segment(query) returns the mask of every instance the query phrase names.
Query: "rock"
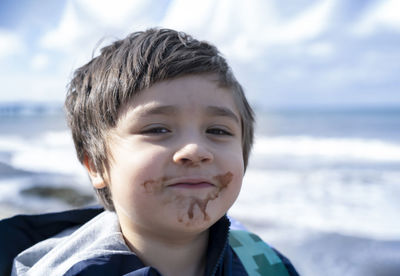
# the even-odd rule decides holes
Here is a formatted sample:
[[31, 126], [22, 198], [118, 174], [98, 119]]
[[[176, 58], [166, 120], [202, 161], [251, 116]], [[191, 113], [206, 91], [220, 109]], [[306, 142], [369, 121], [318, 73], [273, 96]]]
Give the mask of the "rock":
[[45, 198], [53, 199], [57, 199], [62, 201], [74, 207], [79, 207], [87, 205], [94, 202], [95, 198], [93, 195], [83, 194], [74, 189], [66, 187], [61, 187], [39, 186], [35, 186], [37, 187], [32, 187], [21, 191], [22, 195], [35, 196]]

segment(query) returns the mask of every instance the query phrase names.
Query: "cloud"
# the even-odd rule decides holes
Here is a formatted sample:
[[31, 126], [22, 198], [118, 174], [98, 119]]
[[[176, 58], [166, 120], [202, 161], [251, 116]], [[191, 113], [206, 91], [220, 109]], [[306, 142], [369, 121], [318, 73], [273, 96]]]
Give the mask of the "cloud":
[[176, 29], [186, 31], [200, 38], [204, 37], [216, 44], [229, 57], [241, 60], [250, 60], [255, 59], [269, 47], [299, 43], [312, 39], [324, 32], [328, 25], [331, 11], [337, 0], [326, 0], [317, 2], [300, 11], [290, 18], [280, 18], [279, 7], [272, 1], [255, 0], [243, 1], [217, 1], [209, 0], [198, 2], [194, 2], [182, 0], [175, 0], [170, 5], [166, 16], [161, 25]]
[[[3, 67], [0, 71], [0, 81], [3, 87], [0, 97], [0, 101], [24, 100], [43, 101], [62, 101], [65, 94], [65, 86], [72, 75], [72, 71], [90, 60], [94, 47], [104, 37], [107, 44], [112, 40], [125, 37], [130, 32], [136, 30], [142, 30], [156, 24], [164, 14], [167, 0], [155, 1], [147, 1], [143, 0], [129, 1], [116, 0], [112, 2], [108, 1], [80, 0], [67, 0], [63, 11], [57, 23], [50, 28], [38, 30], [37, 35], [29, 37], [29, 44], [24, 48], [22, 37], [10, 31], [0, 31], [0, 58], [14, 55], [16, 58], [2, 62]], [[12, 67], [12, 70], [3, 69]]]
[[242, 60], [249, 60], [256, 59], [266, 48], [276, 45], [284, 45], [298, 43], [312, 39], [324, 32], [327, 27], [331, 11], [337, 0], [330, 0], [318, 1], [297, 13], [289, 19], [279, 17], [279, 7], [275, 6], [274, 1], [253, 0], [245, 1], [220, 1], [208, 0], [191, 2], [183, 0], [165, 1], [121, 1], [116, 2], [87, 0], [70, 0], [57, 27], [45, 34], [41, 41], [41, 45], [46, 49], [58, 50], [69, 54], [78, 51], [87, 53], [84, 59], [79, 57], [79, 61], [87, 59], [92, 49], [100, 38], [109, 35], [116, 37], [124, 36], [132, 30], [140, 30], [153, 26], [158, 25], [188, 32], [198, 38], [206, 38], [214, 43], [230, 58]]
[[22, 52], [25, 48], [25, 46], [21, 37], [21, 36], [14, 32], [9, 31], [1, 29], [0, 30], [0, 59], [1, 59], [15, 55], [16, 55]]
[[61, 51], [68, 51], [76, 42], [80, 38], [84, 36], [86, 27], [84, 24], [80, 24], [79, 16], [78, 16], [76, 8], [72, 1], [68, 1], [64, 12], [61, 18], [59, 25], [54, 29], [46, 33], [41, 39], [40, 44], [43, 48], [48, 49], [53, 49]]
[[[296, 43], [311, 39], [316, 37], [322, 33], [328, 26], [328, 21], [335, 2], [334, 0], [327, 0], [318, 2], [307, 9], [292, 19], [287, 21], [287, 23], [280, 22], [280, 23], [275, 30], [273, 36], [269, 39], [273, 42], [280, 43]], [[267, 40], [269, 36], [266, 36]]]
[[316, 43], [311, 43], [308, 47], [308, 54], [316, 58], [324, 58], [332, 56], [335, 50], [335, 48], [331, 42], [314, 42]]
[[[135, 29], [141, 29], [153, 25], [157, 22], [156, 18], [161, 12], [163, 5], [157, 5], [151, 1], [140, 0], [132, 1], [128, 1], [116, 0], [111, 2], [103, 0], [99, 1], [89, 0], [68, 0], [66, 8], [57, 27], [45, 34], [41, 41], [41, 45], [45, 48], [68, 52], [74, 51], [83, 47], [93, 47], [98, 40], [104, 36], [111, 35], [116, 36], [129, 33]], [[155, 1], [159, 3], [163, 3], [163, 1]], [[86, 44], [90, 41], [90, 45]]]
[[[201, 1], [169, 0], [104, 1], [100, 0], [68, 0], [58, 23], [50, 29], [41, 30], [25, 47], [21, 38], [17, 33], [0, 31], [0, 55], [18, 57], [6, 61], [0, 73], [0, 82], [4, 83], [2, 98], [23, 97], [34, 99], [63, 99], [66, 85], [74, 69], [90, 60], [93, 49], [101, 38], [105, 38], [98, 49], [116, 39], [125, 37], [128, 33], [154, 26], [167, 27], [188, 32], [198, 39], [205, 39], [216, 45], [227, 58], [235, 73], [246, 89], [249, 97], [255, 102], [264, 104], [275, 103], [291, 104], [302, 103], [309, 105], [325, 102], [346, 102], [350, 97], [361, 102], [365, 100], [367, 90], [370, 103], [375, 100], [391, 102], [390, 94], [395, 95], [399, 83], [395, 74], [400, 66], [395, 62], [399, 52], [397, 48], [400, 37], [386, 30], [399, 28], [399, 20], [394, 11], [400, 10], [394, 0], [358, 2], [342, 0], [303, 1], [294, 8], [287, 8], [283, 2], [276, 0], [250, 0], [246, 1], [232, 0], [205, 0]], [[355, 29], [364, 35], [355, 36], [350, 32]], [[23, 84], [15, 86], [21, 79], [25, 80]], [[383, 97], [382, 88], [386, 91]]]
[[400, 1], [396, 0], [389, 0], [385, 1], [378, 1], [377, 4], [371, 7], [368, 12], [366, 12], [360, 21], [355, 25], [353, 29], [353, 33], [359, 35], [370, 35], [378, 31], [382, 28], [385, 28], [396, 32], [400, 32], [400, 13], [399, 15], [400, 7]]
[[39, 53], [34, 56], [31, 61], [31, 67], [35, 70], [42, 70], [46, 68], [49, 64], [49, 59], [48, 55], [47, 55], [43, 53]]
[[65, 90], [66, 81], [65, 77], [61, 76], [56, 73], [52, 74], [40, 74], [40, 72], [33, 73], [29, 71], [27, 72], [21, 72], [17, 74], [4, 72], [0, 76], [0, 83], [2, 84], [1, 97], [1, 101], [35, 101], [47, 101], [62, 102], [65, 94], [66, 88]]
[[136, 21], [136, 24], [151, 21], [152, 14], [151, 9], [156, 9], [155, 4], [162, 5], [163, 1], [158, 1], [158, 3], [146, 0], [130, 0], [132, 1], [116, 0], [112, 1], [106, 0], [81, 0], [75, 1], [82, 13], [89, 16], [101, 26], [123, 27], [131, 24]]
[[145, 29], [156, 25], [164, 15], [168, 0], [151, 1], [141, 0], [129, 1], [117, 0], [113, 1], [77, 0], [67, 0], [66, 6], [58, 24], [42, 36], [39, 43], [42, 49], [59, 52], [59, 56], [64, 67], [70, 68], [71, 70], [89, 61], [92, 56], [94, 48], [97, 48], [95, 54], [97, 54], [102, 45], [108, 44], [112, 41], [124, 37], [131, 32]]

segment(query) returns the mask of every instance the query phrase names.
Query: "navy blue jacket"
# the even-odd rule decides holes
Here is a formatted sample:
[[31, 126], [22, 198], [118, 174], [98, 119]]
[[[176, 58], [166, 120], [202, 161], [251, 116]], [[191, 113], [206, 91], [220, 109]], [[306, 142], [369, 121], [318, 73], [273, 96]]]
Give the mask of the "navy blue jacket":
[[[0, 221], [0, 275], [10, 275], [12, 266], [13, 259], [21, 252], [28, 248], [57, 234], [66, 229], [81, 226], [104, 211], [102, 208], [93, 208], [91, 209], [82, 209], [56, 213], [37, 215], [21, 215]], [[239, 276], [247, 274], [240, 260], [233, 251], [228, 243], [229, 221], [225, 216], [210, 228], [210, 234], [207, 252], [206, 270], [205, 275], [213, 275], [217, 276], [228, 275]], [[74, 264], [64, 275], [127, 275], [131, 276], [148, 275], [160, 275], [158, 271], [154, 268], [145, 266], [137, 256], [133, 254], [112, 254], [84, 260]], [[296, 271], [289, 260], [276, 251], [276, 252], [283, 262], [290, 275], [298, 275]]]

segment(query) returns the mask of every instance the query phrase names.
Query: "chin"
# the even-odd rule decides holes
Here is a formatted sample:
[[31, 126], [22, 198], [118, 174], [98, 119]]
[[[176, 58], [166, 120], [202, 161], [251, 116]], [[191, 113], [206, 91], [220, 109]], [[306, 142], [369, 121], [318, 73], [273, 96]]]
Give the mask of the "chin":
[[192, 215], [188, 216], [190, 215], [184, 214], [186, 215], [178, 219], [178, 226], [186, 232], [201, 232], [206, 230], [209, 228], [221, 218], [225, 213], [211, 214], [209, 212], [206, 214], [199, 212], [197, 212]]

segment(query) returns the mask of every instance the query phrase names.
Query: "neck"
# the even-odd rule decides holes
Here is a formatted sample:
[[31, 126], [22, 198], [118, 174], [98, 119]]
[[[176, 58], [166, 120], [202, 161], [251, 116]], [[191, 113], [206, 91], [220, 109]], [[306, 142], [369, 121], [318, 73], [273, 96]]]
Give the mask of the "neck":
[[182, 235], [178, 238], [177, 236], [171, 237], [155, 235], [146, 229], [128, 229], [121, 224], [121, 229], [128, 247], [143, 261], [145, 265], [154, 267], [164, 276], [180, 275], [197, 276], [204, 275], [206, 263], [206, 253], [208, 242], [209, 231], [207, 230], [200, 233]]

